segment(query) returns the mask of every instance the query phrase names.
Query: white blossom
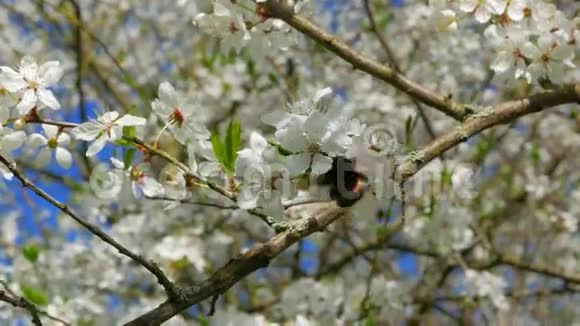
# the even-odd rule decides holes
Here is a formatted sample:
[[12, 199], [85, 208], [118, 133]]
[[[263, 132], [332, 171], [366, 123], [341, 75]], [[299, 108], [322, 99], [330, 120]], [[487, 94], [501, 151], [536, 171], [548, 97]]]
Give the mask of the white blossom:
[[196, 139], [208, 139], [210, 135], [208, 130], [197, 122], [196, 113], [197, 108], [191, 104], [187, 103], [183, 95], [177, 93], [173, 86], [168, 82], [164, 81], [159, 86], [158, 94], [159, 98], [155, 100], [152, 104], [153, 111], [163, 119], [167, 123], [175, 138], [184, 145], [189, 141]]
[[155, 254], [164, 261], [171, 263], [176, 262], [184, 258], [194, 266], [199, 272], [203, 272], [207, 264], [203, 254], [204, 250], [203, 242], [193, 234], [186, 234], [179, 236], [168, 236], [163, 238], [153, 249]]
[[275, 135], [281, 146], [292, 153], [284, 159], [292, 177], [299, 175], [311, 167], [313, 174], [320, 175], [329, 170], [332, 164], [332, 156], [344, 153], [352, 141], [347, 135], [346, 122], [336, 117], [336, 112], [330, 111], [323, 113], [316, 109], [324, 96], [331, 93], [331, 88], [326, 88], [317, 92], [312, 98], [296, 102], [290, 108], [290, 112], [276, 111], [265, 115], [261, 120], [278, 128]]
[[150, 176], [151, 175], [142, 168], [138, 166], [131, 166], [127, 168], [123, 162], [115, 158], [111, 158], [111, 161], [115, 169], [110, 173], [118, 173], [127, 177], [131, 182], [131, 186], [134, 196], [138, 198], [143, 194], [148, 197], [156, 197], [164, 195], [165, 192], [163, 187], [160, 183]]
[[460, 0], [459, 8], [465, 12], [472, 13], [473, 11], [476, 20], [481, 23], [486, 23], [490, 19], [492, 15], [499, 15], [503, 13], [506, 7], [506, 0]]
[[43, 124], [42, 127], [45, 135], [38, 133], [30, 134], [27, 144], [34, 148], [40, 147], [41, 148], [36, 158], [36, 162], [41, 167], [50, 163], [53, 153], [58, 164], [62, 167], [66, 169], [70, 168], [72, 163], [72, 155], [66, 147], [70, 144], [70, 136], [66, 133], [59, 130], [59, 127], [53, 125]]
[[114, 141], [119, 140], [122, 136], [122, 128], [128, 126], [138, 126], [146, 124], [146, 119], [128, 114], [127, 114], [122, 117], [115, 111], [111, 111], [106, 113], [94, 120], [86, 122], [71, 130], [71, 132], [77, 139], [87, 141], [94, 141], [88, 148], [86, 154], [88, 157], [93, 156], [102, 150], [107, 141]]
[[528, 66], [527, 73], [528, 82], [535, 82], [542, 78], [548, 79], [552, 82], [557, 84], [562, 82], [564, 75], [564, 65], [574, 68], [575, 66], [571, 61], [575, 55], [572, 47], [566, 44], [560, 44], [554, 39], [548, 36], [542, 36], [537, 40], [537, 45], [531, 42], [525, 43], [522, 48], [522, 52], [527, 58], [531, 60], [531, 64]]
[[60, 109], [60, 104], [51, 91], [46, 88], [56, 84], [63, 74], [63, 70], [57, 61], [50, 61], [43, 64], [39, 67], [34, 58], [30, 56], [26, 56], [22, 58], [18, 71], [6, 66], [0, 66], [0, 83], [7, 91], [12, 92], [24, 91], [17, 106], [20, 114], [25, 115], [34, 107], [42, 108], [38, 104], [38, 102], [55, 110]]
[[468, 284], [472, 287], [476, 296], [490, 299], [495, 307], [501, 310], [509, 310], [509, 303], [503, 292], [507, 285], [503, 279], [487, 271], [478, 272], [474, 270], [468, 269], [465, 273]]
[[521, 30], [507, 30], [498, 28], [496, 25], [491, 25], [486, 29], [485, 34], [494, 44], [496, 51], [496, 55], [490, 66], [496, 73], [505, 74], [511, 81], [513, 75], [513, 78], [518, 79], [524, 76], [527, 67], [526, 63], [526, 59], [524, 55], [523, 48], [527, 40], [525, 31]]
[[256, 132], [253, 132], [250, 137], [250, 147], [239, 151], [236, 166], [236, 175], [242, 179], [242, 182], [237, 200], [239, 207], [243, 209], [252, 209], [260, 206], [263, 212], [273, 217], [281, 217], [284, 210], [282, 204], [282, 193], [285, 183], [289, 183], [288, 174], [282, 165], [278, 163], [279, 157], [274, 147], [270, 146], [264, 138]]

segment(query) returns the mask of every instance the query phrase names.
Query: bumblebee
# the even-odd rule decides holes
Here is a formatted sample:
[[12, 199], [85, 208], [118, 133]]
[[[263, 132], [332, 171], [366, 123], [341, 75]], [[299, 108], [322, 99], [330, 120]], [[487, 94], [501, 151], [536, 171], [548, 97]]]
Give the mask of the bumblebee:
[[330, 198], [336, 202], [339, 207], [352, 207], [357, 201], [361, 199], [365, 192], [369, 187], [369, 180], [366, 175], [356, 170], [356, 159], [349, 159], [342, 156], [338, 156], [333, 158], [332, 166], [330, 170], [317, 178], [317, 183], [320, 185], [329, 187], [329, 192]]

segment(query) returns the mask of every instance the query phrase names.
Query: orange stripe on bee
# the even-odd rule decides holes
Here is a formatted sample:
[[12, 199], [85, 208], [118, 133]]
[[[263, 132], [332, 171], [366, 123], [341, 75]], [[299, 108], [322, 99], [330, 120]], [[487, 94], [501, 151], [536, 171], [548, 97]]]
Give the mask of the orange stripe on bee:
[[366, 181], [362, 178], [358, 177], [357, 182], [353, 190], [353, 192], [358, 193], [363, 193], [366, 189], [367, 185]]

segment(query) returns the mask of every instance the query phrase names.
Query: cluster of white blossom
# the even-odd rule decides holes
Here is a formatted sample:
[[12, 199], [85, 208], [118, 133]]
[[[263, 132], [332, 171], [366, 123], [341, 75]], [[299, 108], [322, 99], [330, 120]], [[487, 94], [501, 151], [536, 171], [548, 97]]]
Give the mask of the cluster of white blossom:
[[495, 56], [491, 63], [490, 68], [498, 75], [498, 79], [510, 82], [524, 77], [528, 83], [536, 84], [548, 81], [557, 85], [568, 80], [566, 72], [574, 68], [575, 46], [580, 40], [580, 19], [576, 17], [570, 18], [556, 8], [554, 4], [545, 1], [527, 0], [463, 0], [453, 1], [451, 5], [445, 0], [430, 0], [430, 5], [436, 9], [436, 24], [442, 30], [453, 31], [464, 28], [469, 28], [469, 21], [465, 19], [472, 16], [478, 23], [487, 25], [484, 33], [495, 52]]
[[226, 52], [233, 50], [238, 52], [245, 48], [251, 56], [253, 58], [259, 62], [263, 62], [264, 56], [267, 53], [278, 48], [285, 49], [294, 42], [292, 33], [288, 26], [282, 20], [276, 19], [269, 19], [268, 13], [261, 4], [266, 1], [259, 1], [245, 0], [233, 2], [226, 0], [218, 0], [212, 2], [213, 8], [209, 13], [200, 13], [195, 16], [193, 20], [196, 25], [203, 31], [214, 37], [218, 36], [221, 40], [221, 48]]

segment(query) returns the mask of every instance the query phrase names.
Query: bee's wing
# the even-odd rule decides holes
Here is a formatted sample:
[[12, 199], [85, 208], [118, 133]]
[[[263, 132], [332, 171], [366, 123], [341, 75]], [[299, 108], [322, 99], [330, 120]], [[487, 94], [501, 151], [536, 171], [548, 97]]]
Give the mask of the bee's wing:
[[353, 139], [353, 145], [351, 149], [356, 161], [356, 168], [358, 172], [367, 176], [370, 189], [374, 196], [380, 199], [388, 199], [397, 189], [393, 184], [391, 177], [394, 167], [394, 162], [393, 157], [376, 152], [370, 149], [368, 143], [367, 145], [361, 137], [356, 137], [357, 139]]
[[381, 157], [375, 152], [369, 149], [369, 145], [364, 141], [363, 137], [353, 137], [353, 142], [351, 150], [351, 154], [354, 159], [356, 163], [355, 166], [357, 172], [362, 174], [366, 176], [371, 179], [373, 179], [382, 175], [381, 172], [384, 167], [385, 159]]

